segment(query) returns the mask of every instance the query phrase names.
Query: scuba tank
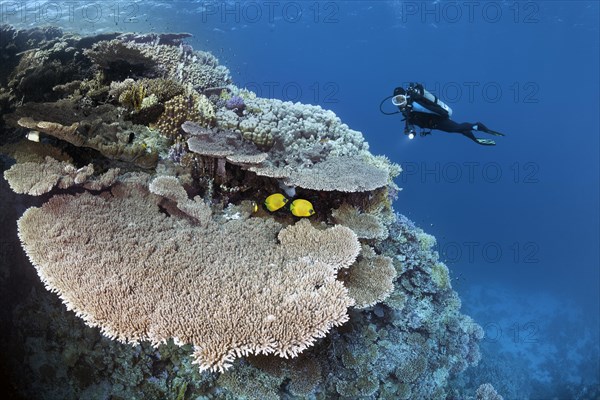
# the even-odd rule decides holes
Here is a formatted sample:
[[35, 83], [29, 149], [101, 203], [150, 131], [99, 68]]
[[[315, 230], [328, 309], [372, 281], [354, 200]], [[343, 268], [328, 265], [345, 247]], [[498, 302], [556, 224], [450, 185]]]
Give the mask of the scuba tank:
[[412, 97], [413, 101], [416, 101], [425, 108], [437, 114], [450, 118], [452, 114], [452, 109], [438, 98], [434, 95], [429, 92], [420, 84], [411, 83], [408, 88], [408, 91]]

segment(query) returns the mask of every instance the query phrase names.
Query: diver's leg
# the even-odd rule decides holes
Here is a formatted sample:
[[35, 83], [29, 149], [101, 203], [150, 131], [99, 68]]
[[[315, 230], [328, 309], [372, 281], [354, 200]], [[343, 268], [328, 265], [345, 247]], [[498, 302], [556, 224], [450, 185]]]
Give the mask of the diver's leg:
[[466, 123], [458, 123], [450, 119], [446, 118], [443, 119], [439, 118], [434, 129], [436, 129], [448, 132], [462, 133], [466, 131], [470, 131], [472, 128], [472, 124]]
[[437, 120], [435, 126], [431, 128], [448, 132], [460, 133], [475, 142], [481, 145], [485, 145], [489, 146], [497, 144], [492, 140], [476, 138], [472, 132], [473, 126], [475, 124], [469, 123], [459, 123], [447, 118]]
[[437, 126], [434, 128], [436, 129], [448, 132], [460, 133], [475, 142], [481, 145], [495, 145], [495, 141], [484, 139], [480, 139], [475, 137], [471, 130], [472, 130], [474, 124], [468, 123], [458, 123], [447, 118], [442, 120], [438, 121]]

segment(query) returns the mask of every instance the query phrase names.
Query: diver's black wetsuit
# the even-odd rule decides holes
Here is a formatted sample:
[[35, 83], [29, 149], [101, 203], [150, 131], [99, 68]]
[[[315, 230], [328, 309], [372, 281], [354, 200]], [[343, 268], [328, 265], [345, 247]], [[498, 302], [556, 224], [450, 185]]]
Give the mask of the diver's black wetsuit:
[[[415, 125], [423, 129], [436, 130], [459, 133], [465, 136], [480, 145], [496, 145], [493, 140], [479, 138], [475, 137], [472, 131], [477, 131], [486, 133], [497, 136], [504, 136], [503, 134], [489, 129], [483, 124], [479, 122], [473, 123], [457, 123], [449, 118], [449, 114], [445, 108], [440, 106], [436, 97], [434, 102], [423, 97], [424, 87], [419, 84], [411, 83], [407, 89], [400, 87], [394, 88], [394, 96], [399, 95], [406, 95], [406, 101], [403, 105], [398, 107], [406, 119], [405, 134], [413, 133]], [[431, 132], [421, 132], [421, 135], [426, 135]], [[415, 110], [415, 103], [421, 106]], [[421, 111], [420, 109], [430, 110], [430, 112]]]
[[492, 132], [483, 124], [479, 122], [475, 123], [458, 123], [448, 118], [433, 114], [412, 111], [406, 114], [407, 126], [415, 125], [421, 128], [433, 130], [433, 129], [448, 132], [460, 133], [479, 144], [486, 144], [479, 141], [471, 131], [474, 130], [485, 132]]

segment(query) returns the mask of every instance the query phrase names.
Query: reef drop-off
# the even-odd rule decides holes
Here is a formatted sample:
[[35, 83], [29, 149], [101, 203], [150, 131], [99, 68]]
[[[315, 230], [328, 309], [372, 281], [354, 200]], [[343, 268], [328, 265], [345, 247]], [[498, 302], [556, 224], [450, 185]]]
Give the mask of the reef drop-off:
[[[227, 70], [212, 54], [192, 49], [185, 41], [187, 34], [106, 34], [84, 38], [54, 29], [18, 30], [1, 26], [0, 133], [6, 181], [15, 192], [40, 197], [18, 220], [18, 238], [47, 292], [38, 282], [28, 281], [29, 294], [11, 308], [6, 333], [14, 342], [2, 341], [2, 351], [9, 355], [6, 374], [18, 395], [41, 398], [246, 398], [391, 399], [476, 397], [448, 387], [448, 379], [478, 362], [482, 328], [462, 313], [446, 267], [434, 252], [435, 239], [392, 210], [392, 202], [398, 189], [393, 180], [402, 170], [385, 157], [372, 155], [362, 134], [346, 126], [333, 112], [320, 107], [257, 97], [253, 92], [235, 86]], [[266, 197], [291, 187], [296, 197], [314, 204], [314, 216], [298, 219], [285, 207], [273, 212], [262, 206]], [[9, 285], [11, 271], [32, 266], [13, 261], [0, 276], [0, 286]]]

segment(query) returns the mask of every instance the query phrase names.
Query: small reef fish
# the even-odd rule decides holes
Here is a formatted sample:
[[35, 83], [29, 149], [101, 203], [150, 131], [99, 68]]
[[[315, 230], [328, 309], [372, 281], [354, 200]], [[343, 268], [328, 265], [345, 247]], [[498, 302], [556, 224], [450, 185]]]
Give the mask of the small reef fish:
[[288, 203], [288, 199], [283, 195], [279, 193], [275, 193], [267, 197], [264, 202], [265, 207], [271, 212], [277, 211], [283, 207]]
[[40, 142], [39, 132], [37, 131], [31, 131], [25, 135], [26, 139], [36, 142]]
[[295, 199], [290, 206], [290, 210], [292, 214], [298, 217], [309, 217], [315, 214], [313, 206], [309, 201], [302, 199]]

